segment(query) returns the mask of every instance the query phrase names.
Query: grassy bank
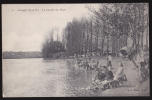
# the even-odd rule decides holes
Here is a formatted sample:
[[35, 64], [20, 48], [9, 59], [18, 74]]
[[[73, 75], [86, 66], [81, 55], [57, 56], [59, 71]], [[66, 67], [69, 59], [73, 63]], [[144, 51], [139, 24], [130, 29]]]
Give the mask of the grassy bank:
[[[124, 69], [125, 69], [124, 71], [128, 80], [128, 81], [124, 83], [122, 87], [115, 88], [104, 90], [106, 91], [101, 91], [101, 90], [97, 92], [94, 93], [89, 90], [81, 89], [77, 95], [80, 96], [148, 96], [150, 92], [149, 93], [150, 89], [150, 86], [149, 79], [144, 82], [140, 84], [139, 81], [138, 71], [135, 67], [132, 62], [127, 59], [123, 59]], [[119, 66], [120, 61], [122, 58], [117, 57], [113, 57], [112, 62], [113, 69], [113, 73], [115, 73]], [[101, 64], [107, 63], [106, 60], [106, 58], [102, 58], [96, 57], [92, 59], [98, 59]]]

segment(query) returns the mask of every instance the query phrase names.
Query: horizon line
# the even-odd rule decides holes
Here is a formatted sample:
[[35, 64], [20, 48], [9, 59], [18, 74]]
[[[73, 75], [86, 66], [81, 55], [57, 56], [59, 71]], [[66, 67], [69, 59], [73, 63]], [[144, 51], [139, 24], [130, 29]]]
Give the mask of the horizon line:
[[42, 52], [40, 51], [14, 51], [8, 50], [10, 51], [1, 51], [4, 52]]

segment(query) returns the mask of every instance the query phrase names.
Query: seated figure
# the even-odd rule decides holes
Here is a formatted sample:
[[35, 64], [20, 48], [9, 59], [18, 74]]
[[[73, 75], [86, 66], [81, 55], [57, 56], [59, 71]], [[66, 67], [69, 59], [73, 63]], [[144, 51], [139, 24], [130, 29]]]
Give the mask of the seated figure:
[[106, 66], [101, 66], [101, 68], [99, 69], [95, 79], [96, 82], [100, 83], [104, 83], [110, 80], [113, 80], [114, 76], [113, 77], [113, 72], [109, 70], [108, 69]]
[[125, 81], [127, 80], [126, 76], [124, 72], [124, 67], [122, 63], [120, 63], [120, 66], [117, 71], [114, 77], [114, 80]]

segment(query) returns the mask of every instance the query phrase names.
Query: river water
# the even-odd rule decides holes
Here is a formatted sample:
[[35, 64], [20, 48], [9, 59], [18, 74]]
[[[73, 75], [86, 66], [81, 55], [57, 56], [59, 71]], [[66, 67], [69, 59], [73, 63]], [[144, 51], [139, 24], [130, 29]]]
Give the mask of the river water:
[[6, 97], [53, 97], [60, 96], [58, 97], [76, 96], [80, 96], [79, 94], [79, 90], [85, 88], [89, 86], [94, 76], [94, 72], [90, 71], [86, 71], [77, 67], [74, 63], [74, 61], [69, 59], [59, 60], [44, 60], [41, 58], [35, 58], [31, 59], [3, 59], [2, 75], [3, 83], [3, 96]]
[[[139, 82], [138, 81], [138, 77], [136, 69], [134, 67], [130, 61], [124, 61], [124, 69], [128, 81], [126, 82], [126, 86], [121, 87], [113, 89], [110, 89], [105, 91], [93, 92], [87, 89], [91, 84], [93, 79], [94, 79], [96, 72], [94, 71], [87, 71], [84, 69], [78, 68], [77, 64], [75, 66], [74, 60], [70, 59], [50, 60], [44, 60], [41, 58], [35, 58], [31, 59], [3, 59], [2, 61], [2, 65], [3, 65], [2, 69], [3, 97], [74, 97], [81, 96], [79, 97], [86, 96], [136, 96], [145, 96], [149, 95], [149, 85], [149, 81], [144, 82], [143, 84], [139, 85], [139, 89], [143, 91], [141, 91], [132, 89], [129, 88], [133, 88], [136, 87]], [[118, 59], [113, 59], [112, 63], [114, 70], [113, 69], [114, 74], [116, 69], [118, 68], [120, 59], [116, 58]], [[99, 61], [102, 63], [105, 63], [106, 59], [103, 59]]]

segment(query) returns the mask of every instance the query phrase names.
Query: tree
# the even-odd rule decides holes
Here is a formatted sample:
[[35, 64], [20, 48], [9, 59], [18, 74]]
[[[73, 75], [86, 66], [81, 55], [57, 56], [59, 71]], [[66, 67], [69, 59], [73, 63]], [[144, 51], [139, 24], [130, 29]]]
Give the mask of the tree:
[[[111, 37], [111, 40], [107, 39], [107, 48], [108, 50], [108, 45], [112, 40], [112, 50], [113, 54], [114, 52], [118, 54], [119, 51], [122, 47], [127, 45], [127, 39], [129, 36], [133, 38], [134, 42], [134, 49], [138, 52], [139, 52], [139, 48], [140, 46], [143, 50], [143, 34], [145, 27], [147, 27], [147, 25], [145, 25], [145, 23], [147, 19], [147, 16], [144, 20], [145, 15], [144, 12], [149, 12], [144, 10], [147, 10], [147, 4], [137, 3], [123, 3], [121, 4], [115, 3], [113, 4], [101, 4], [99, 9], [97, 10], [89, 8], [89, 10], [93, 13], [95, 21], [96, 20], [98, 20], [98, 23], [103, 27], [102, 40], [103, 41], [105, 40], [105, 36], [108, 37], [108, 33]], [[104, 43], [102, 42], [102, 49], [105, 48], [103, 47]]]
[[62, 52], [66, 51], [65, 50], [65, 48], [62, 42], [60, 40], [59, 42], [57, 38], [56, 42], [53, 37], [53, 32], [54, 32], [52, 28], [51, 34], [50, 32], [49, 37], [48, 36], [43, 44], [42, 49], [43, 58], [52, 58], [54, 54]]

